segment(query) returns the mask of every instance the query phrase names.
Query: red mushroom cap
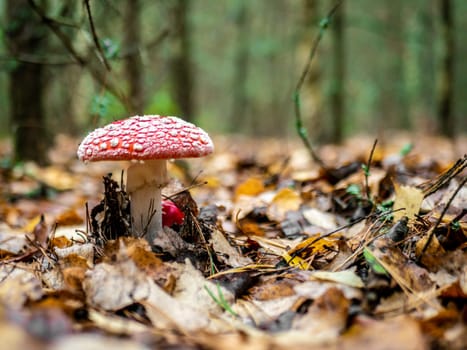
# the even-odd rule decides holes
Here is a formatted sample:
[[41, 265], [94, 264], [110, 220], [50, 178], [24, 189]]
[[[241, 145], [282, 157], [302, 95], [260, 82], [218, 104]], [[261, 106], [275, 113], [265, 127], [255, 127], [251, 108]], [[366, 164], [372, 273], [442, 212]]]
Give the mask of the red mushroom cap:
[[163, 201], [162, 202], [162, 225], [171, 227], [175, 224], [181, 225], [183, 223], [185, 214], [170, 200], [165, 200]]
[[149, 116], [137, 116], [124, 120], [119, 120], [93, 131], [83, 140], [78, 149], [77, 154], [80, 160], [85, 161], [126, 160], [143, 160], [200, 157], [210, 154], [214, 150], [212, 141], [206, 132], [193, 124], [176, 117]]

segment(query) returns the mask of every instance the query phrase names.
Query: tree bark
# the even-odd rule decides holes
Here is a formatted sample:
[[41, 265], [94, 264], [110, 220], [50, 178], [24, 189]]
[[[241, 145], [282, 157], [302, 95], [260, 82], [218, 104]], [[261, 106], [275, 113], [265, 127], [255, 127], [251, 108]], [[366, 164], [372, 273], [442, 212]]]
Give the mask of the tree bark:
[[345, 103], [345, 64], [346, 58], [344, 31], [344, 1], [337, 10], [331, 22], [333, 53], [332, 52], [333, 66], [333, 72], [331, 96], [330, 95], [332, 119], [333, 121], [332, 137], [331, 141], [335, 143], [340, 143], [343, 138]]
[[[322, 70], [319, 51], [314, 58], [303, 87], [302, 100], [303, 117], [310, 135], [313, 140], [321, 140], [325, 132], [324, 123], [325, 125], [325, 118], [322, 118], [323, 112], [323, 99], [321, 79], [322, 77]], [[308, 57], [310, 49], [310, 45], [314, 39], [319, 29], [318, 24], [320, 19], [319, 4], [319, 0], [304, 0], [303, 7], [303, 19], [305, 31], [299, 47], [299, 56], [301, 62], [305, 62]]]
[[[134, 114], [143, 114], [145, 103], [143, 75], [143, 65], [140, 53], [136, 52], [128, 56], [128, 57], [125, 61], [125, 69], [128, 83], [130, 106], [134, 110], [130, 111]], [[124, 43], [127, 48], [139, 47], [141, 43], [141, 0], [126, 0], [126, 8], [124, 14]]]
[[173, 19], [175, 33], [173, 38], [174, 46], [173, 55], [171, 59], [171, 69], [174, 99], [181, 112], [181, 116], [188, 121], [192, 121], [194, 116], [193, 90], [194, 86], [192, 73], [191, 58], [192, 51], [191, 48], [190, 31], [188, 19], [188, 15], [191, 4], [191, 0], [176, 0], [173, 11], [174, 21]]
[[229, 126], [229, 132], [242, 132], [246, 127], [245, 123], [247, 119], [246, 115], [248, 107], [247, 84], [247, 80], [249, 57], [249, 43], [248, 39], [249, 35], [248, 10], [245, 1], [240, 1], [237, 6], [235, 16], [236, 33], [234, 67], [234, 73], [232, 91], [233, 103]]
[[409, 130], [413, 127], [409, 119], [408, 104], [406, 93], [406, 85], [404, 72], [404, 68], [405, 47], [406, 43], [403, 39], [405, 30], [404, 14], [406, 5], [405, 1], [399, 0], [387, 0], [385, 3], [385, 10], [386, 14], [385, 23], [385, 52], [383, 64], [384, 69], [383, 74], [379, 77], [379, 81], [381, 93], [380, 102], [381, 118], [378, 119], [378, 129], [382, 136], [385, 134], [387, 129], [402, 129]]
[[454, 31], [453, 4], [452, 0], [439, 0], [439, 7], [441, 20], [442, 34], [442, 40], [444, 47], [441, 60], [439, 89], [438, 92], [438, 119], [440, 131], [444, 136], [453, 137], [455, 133], [455, 123], [453, 111], [454, 83], [454, 56], [455, 52]]
[[[44, 76], [44, 66], [40, 64], [25, 63], [16, 61], [14, 67], [9, 73], [9, 97], [11, 102], [10, 115], [10, 120], [13, 131], [14, 156], [16, 161], [33, 161], [44, 165], [47, 161], [47, 150], [49, 145], [45, 117], [43, 95], [46, 83]], [[9, 26], [6, 31], [7, 47], [12, 57], [22, 54], [34, 55], [42, 53], [47, 43], [47, 29], [41, 22], [29, 5], [27, 0], [7, 0], [7, 15]]]

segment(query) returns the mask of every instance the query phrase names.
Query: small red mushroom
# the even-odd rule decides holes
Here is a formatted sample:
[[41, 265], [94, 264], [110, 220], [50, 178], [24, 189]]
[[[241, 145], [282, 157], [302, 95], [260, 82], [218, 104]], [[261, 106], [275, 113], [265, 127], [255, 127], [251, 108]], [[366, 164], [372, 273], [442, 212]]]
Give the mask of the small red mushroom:
[[146, 238], [151, 245], [162, 227], [161, 188], [167, 184], [167, 174], [166, 159], [178, 158], [201, 157], [213, 152], [213, 142], [206, 132], [193, 124], [176, 117], [149, 116], [135, 116], [125, 120], [119, 120], [91, 132], [81, 143], [77, 152], [79, 159], [85, 162], [94, 161], [114, 161], [128, 160], [132, 162], [127, 171], [127, 189], [130, 194], [134, 236], [140, 236], [146, 232]]
[[185, 214], [170, 200], [163, 200], [162, 203], [162, 224], [164, 228], [166, 226], [171, 227], [175, 224], [180, 225], [183, 223]]

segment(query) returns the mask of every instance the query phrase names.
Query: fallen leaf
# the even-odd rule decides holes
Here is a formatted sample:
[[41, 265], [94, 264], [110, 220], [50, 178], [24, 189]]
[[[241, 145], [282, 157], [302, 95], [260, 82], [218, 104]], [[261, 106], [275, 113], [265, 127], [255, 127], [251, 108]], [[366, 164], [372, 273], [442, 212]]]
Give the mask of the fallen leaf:
[[415, 187], [402, 185], [395, 183], [394, 186], [396, 194], [393, 207], [394, 213], [394, 221], [400, 220], [403, 216], [407, 216], [410, 220], [414, 220], [416, 215], [419, 213], [420, 209], [424, 196], [423, 191]]
[[285, 214], [289, 211], [295, 211], [299, 209], [302, 202], [300, 195], [295, 191], [289, 188], [283, 188], [276, 193], [273, 198], [267, 210], [267, 214], [270, 220], [279, 222], [285, 219]]
[[231, 267], [236, 267], [248, 265], [252, 263], [252, 260], [242, 254], [239, 249], [232, 246], [220, 230], [216, 229], [212, 231], [210, 241], [215, 252], [219, 260]]
[[335, 216], [331, 214], [321, 211], [315, 208], [308, 208], [304, 210], [303, 209], [302, 213], [305, 218], [310, 224], [315, 225], [324, 229], [329, 230], [334, 230], [338, 227]]
[[1, 303], [13, 308], [20, 309], [27, 300], [38, 300], [44, 295], [41, 282], [37, 277], [29, 266], [17, 264], [18, 265], [1, 265], [0, 268], [0, 293], [0, 299]]
[[105, 263], [97, 264], [94, 269], [86, 272], [83, 282], [83, 289], [86, 295], [86, 299], [91, 306], [105, 310], [114, 311], [118, 310], [137, 302], [141, 302], [147, 299], [149, 295], [151, 287], [146, 275], [141, 272], [132, 260], [127, 259], [113, 265]]
[[263, 182], [264, 181], [259, 178], [255, 177], [252, 177], [239, 184], [235, 190], [235, 198], [237, 198], [242, 195], [251, 196], [255, 196], [265, 191], [265, 187]]
[[334, 272], [326, 271], [321, 271], [311, 271], [311, 277], [317, 279], [330, 281], [353, 287], [359, 288], [363, 288], [364, 284], [360, 277], [356, 275], [353, 270], [346, 270]]

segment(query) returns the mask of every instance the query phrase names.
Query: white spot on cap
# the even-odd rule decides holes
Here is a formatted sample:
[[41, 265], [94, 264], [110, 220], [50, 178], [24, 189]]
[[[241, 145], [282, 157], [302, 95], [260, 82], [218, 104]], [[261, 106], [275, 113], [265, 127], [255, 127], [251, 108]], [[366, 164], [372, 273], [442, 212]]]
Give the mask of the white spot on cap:
[[100, 148], [101, 150], [105, 150], [107, 148], [107, 144], [108, 143], [104, 142], [100, 144]]
[[92, 154], [93, 153], [91, 148], [87, 148], [86, 151], [86, 155], [91, 156]]
[[143, 150], [143, 146], [141, 144], [137, 143], [136, 142], [133, 146], [133, 148], [135, 151], [139, 151], [138, 152]]
[[118, 146], [119, 142], [119, 138], [115, 137], [116, 138], [112, 138], [110, 142], [111, 147], [115, 148], [116, 147]]

